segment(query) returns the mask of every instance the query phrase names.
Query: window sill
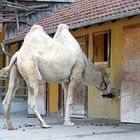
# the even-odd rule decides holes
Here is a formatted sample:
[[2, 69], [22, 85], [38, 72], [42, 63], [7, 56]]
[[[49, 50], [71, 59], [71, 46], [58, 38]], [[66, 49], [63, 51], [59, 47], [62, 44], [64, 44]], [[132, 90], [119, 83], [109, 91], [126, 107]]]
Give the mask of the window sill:
[[109, 63], [107, 62], [97, 62], [93, 64], [98, 65], [104, 67], [109, 67]]

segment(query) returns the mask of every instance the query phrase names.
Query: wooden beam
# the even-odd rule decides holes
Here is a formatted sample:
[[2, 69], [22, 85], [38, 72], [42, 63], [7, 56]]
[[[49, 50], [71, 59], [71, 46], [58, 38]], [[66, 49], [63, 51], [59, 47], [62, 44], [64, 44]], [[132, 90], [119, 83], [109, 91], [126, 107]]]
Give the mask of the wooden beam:
[[21, 41], [23, 41], [25, 36], [26, 35], [22, 35], [17, 37], [9, 39], [3, 41], [4, 45], [15, 43]]
[[36, 8], [38, 9], [39, 8], [45, 8], [50, 6], [47, 4], [40, 5], [42, 4], [38, 5], [29, 6], [29, 8], [33, 9], [37, 9]]
[[[0, 19], [0, 23], [16, 23], [17, 21], [13, 19], [2, 19], [1, 21]], [[19, 23], [23, 23], [29, 26], [33, 26], [24, 20], [19, 20], [18, 19]]]
[[16, 23], [17, 27], [17, 31], [19, 31], [20, 28], [19, 23], [18, 10], [15, 10]]
[[26, 11], [30, 10], [28, 7], [14, 2], [4, 1], [3, 0], [4, 6], [4, 7], [8, 7], [13, 9], [17, 9]]

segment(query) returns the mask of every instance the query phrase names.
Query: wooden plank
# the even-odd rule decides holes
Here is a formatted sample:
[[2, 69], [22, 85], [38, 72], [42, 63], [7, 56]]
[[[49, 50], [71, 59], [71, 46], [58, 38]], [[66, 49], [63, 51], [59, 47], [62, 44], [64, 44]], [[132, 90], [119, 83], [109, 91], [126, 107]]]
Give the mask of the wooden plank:
[[58, 112], [58, 97], [59, 85], [54, 83], [50, 83], [50, 87], [49, 98], [49, 110], [50, 114], [52, 112]]

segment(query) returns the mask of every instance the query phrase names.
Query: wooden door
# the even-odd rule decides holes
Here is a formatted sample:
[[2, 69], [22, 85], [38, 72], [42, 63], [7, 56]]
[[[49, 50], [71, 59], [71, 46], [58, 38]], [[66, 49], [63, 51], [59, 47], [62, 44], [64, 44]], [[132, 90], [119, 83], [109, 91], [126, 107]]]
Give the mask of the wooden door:
[[127, 122], [140, 123], [140, 24], [133, 26], [124, 28], [123, 45], [123, 76], [121, 84], [121, 121], [123, 122]]
[[[74, 101], [71, 107], [71, 117], [74, 117], [83, 118], [87, 117], [87, 99], [88, 95], [87, 91], [87, 87], [82, 84], [84, 83], [80, 83], [76, 90], [74, 94]], [[84, 35], [86, 36], [81, 36], [76, 38], [80, 45], [83, 51], [86, 55], [87, 57], [88, 53], [88, 35]]]

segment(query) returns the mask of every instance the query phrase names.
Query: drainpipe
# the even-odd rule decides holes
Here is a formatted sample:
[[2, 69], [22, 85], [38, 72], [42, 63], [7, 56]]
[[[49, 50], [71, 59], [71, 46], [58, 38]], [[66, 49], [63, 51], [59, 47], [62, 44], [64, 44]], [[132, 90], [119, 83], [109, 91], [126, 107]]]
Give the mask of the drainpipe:
[[9, 62], [12, 56], [12, 54], [10, 52], [6, 51], [6, 47], [4, 43], [2, 42], [0, 43], [2, 50], [2, 52], [6, 55], [8, 56], [8, 60]]

